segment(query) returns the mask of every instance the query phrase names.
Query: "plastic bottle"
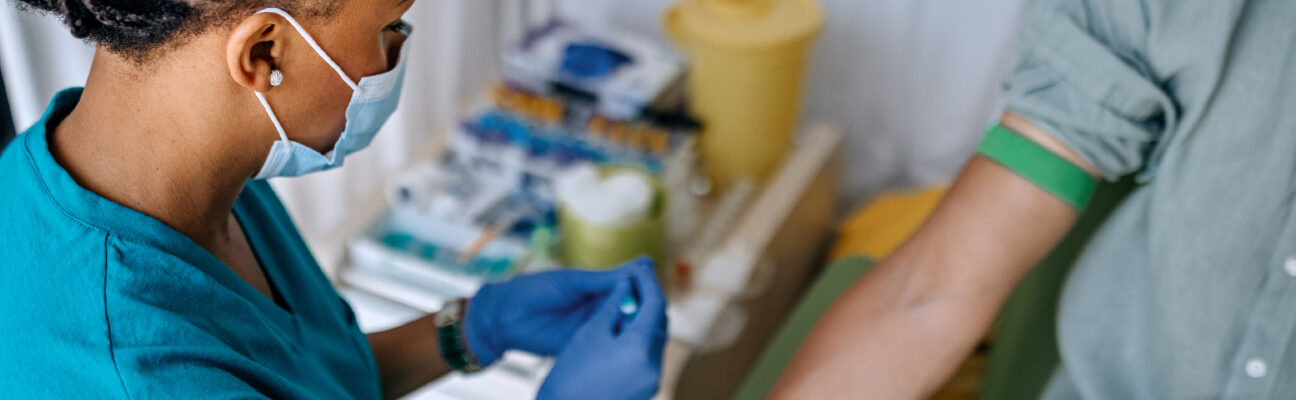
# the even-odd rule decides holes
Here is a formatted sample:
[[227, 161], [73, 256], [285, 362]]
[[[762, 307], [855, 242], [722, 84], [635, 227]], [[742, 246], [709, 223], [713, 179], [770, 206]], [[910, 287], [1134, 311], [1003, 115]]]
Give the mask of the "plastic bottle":
[[812, 46], [824, 24], [823, 8], [813, 0], [683, 0], [667, 12], [664, 22], [667, 32], [690, 56], [692, 62], [689, 92], [692, 111], [703, 120], [705, 127], [700, 143], [704, 163], [711, 178], [722, 187], [743, 177], [762, 182], [777, 169], [788, 150], [799, 116], [805, 72]]

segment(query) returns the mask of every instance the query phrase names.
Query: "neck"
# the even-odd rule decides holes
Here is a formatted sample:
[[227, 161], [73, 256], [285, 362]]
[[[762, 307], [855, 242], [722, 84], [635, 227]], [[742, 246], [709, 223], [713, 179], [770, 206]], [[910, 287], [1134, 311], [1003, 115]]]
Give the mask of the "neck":
[[199, 68], [159, 65], [143, 73], [128, 61], [100, 50], [96, 55], [84, 92], [76, 108], [56, 128], [51, 139], [55, 157], [82, 186], [106, 198], [160, 220], [210, 250], [229, 241], [229, 217], [234, 203], [247, 180], [257, 172], [265, 158], [274, 134], [248, 134], [273, 129], [263, 118], [229, 118], [233, 115], [250, 115], [256, 102], [254, 95], [220, 87], [202, 87], [201, 82], [221, 81], [190, 76]]

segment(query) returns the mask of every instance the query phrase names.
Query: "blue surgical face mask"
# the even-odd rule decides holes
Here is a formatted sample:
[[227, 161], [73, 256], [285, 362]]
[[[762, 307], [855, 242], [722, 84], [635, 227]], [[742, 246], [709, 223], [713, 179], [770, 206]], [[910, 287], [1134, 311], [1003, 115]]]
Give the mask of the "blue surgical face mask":
[[283, 127], [263, 94], [255, 91], [281, 138], [275, 142], [265, 163], [254, 179], [266, 179], [276, 177], [294, 177], [340, 167], [346, 156], [367, 147], [397, 107], [405, 72], [409, 41], [407, 37], [401, 48], [397, 65], [390, 71], [377, 75], [364, 77], [356, 84], [323, 50], [297, 21], [285, 11], [275, 8], [268, 8], [257, 13], [273, 13], [284, 17], [303, 37], [306, 41], [337, 73], [354, 90], [346, 111], [346, 124], [343, 132], [331, 152], [323, 154], [307, 146], [289, 139]]

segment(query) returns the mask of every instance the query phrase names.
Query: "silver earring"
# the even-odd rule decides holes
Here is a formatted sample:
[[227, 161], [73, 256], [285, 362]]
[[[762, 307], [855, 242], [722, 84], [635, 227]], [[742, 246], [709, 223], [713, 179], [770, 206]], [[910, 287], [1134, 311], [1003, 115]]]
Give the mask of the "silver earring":
[[273, 69], [270, 74], [269, 80], [270, 86], [274, 87], [278, 87], [283, 83], [284, 77], [283, 73], [278, 69]]

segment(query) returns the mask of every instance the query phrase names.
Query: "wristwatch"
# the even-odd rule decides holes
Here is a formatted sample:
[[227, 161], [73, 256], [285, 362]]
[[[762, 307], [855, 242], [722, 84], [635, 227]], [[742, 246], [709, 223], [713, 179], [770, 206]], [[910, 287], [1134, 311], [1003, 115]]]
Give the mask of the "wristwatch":
[[442, 310], [435, 314], [434, 321], [436, 325], [438, 340], [443, 359], [453, 369], [465, 373], [474, 373], [483, 370], [482, 366], [467, 344], [463, 329], [468, 299], [459, 299], [445, 304]]

